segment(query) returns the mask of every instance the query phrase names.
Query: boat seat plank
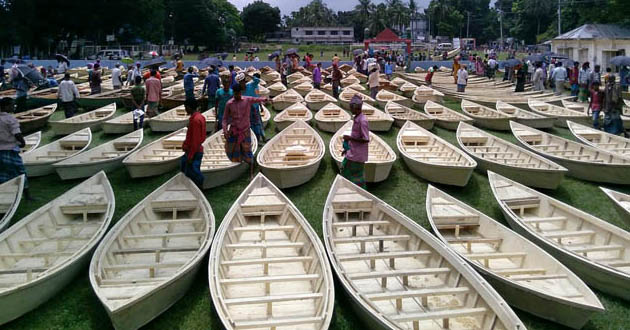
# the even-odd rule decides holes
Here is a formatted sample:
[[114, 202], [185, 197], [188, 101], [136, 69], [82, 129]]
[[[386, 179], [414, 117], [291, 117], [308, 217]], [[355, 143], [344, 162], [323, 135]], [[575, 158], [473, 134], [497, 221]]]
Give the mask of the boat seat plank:
[[547, 238], [552, 238], [550, 239], [558, 238], [577, 237], [592, 236], [596, 234], [596, 232], [591, 230], [582, 230], [578, 231], [572, 231], [552, 232], [542, 233], [543, 236]]
[[451, 271], [449, 268], [442, 267], [444, 268], [427, 268], [419, 269], [397, 270], [390, 270], [370, 272], [350, 273], [345, 273], [349, 278], [354, 280], [369, 279], [377, 279], [387, 277], [411, 276], [426, 275], [432, 275], [445, 274]]
[[370, 226], [387, 225], [392, 224], [388, 221], [382, 220], [367, 220], [363, 221], [356, 221], [336, 222], [331, 225], [335, 228], [351, 227], [358, 226]]
[[532, 223], [537, 224], [537, 223], [558, 222], [565, 222], [569, 219], [563, 216], [552, 216], [550, 217], [535, 217], [527, 218], [523, 219], [523, 222], [528, 223]]
[[266, 264], [289, 263], [304, 262], [308, 262], [313, 260], [313, 256], [292, 256], [290, 257], [273, 257], [265, 258], [247, 259], [243, 259], [229, 260], [221, 261], [221, 265], [226, 266], [234, 266], [251, 265]]
[[161, 263], [139, 264], [126, 264], [106, 265], [102, 265], [102, 269], [106, 271], [123, 271], [128, 270], [145, 269], [149, 269], [154, 268], [152, 269], [165, 268], [178, 268], [186, 264], [185, 263], [179, 262], [175, 262], [171, 263], [167, 262]]
[[254, 249], [283, 248], [301, 248], [306, 244], [303, 242], [258, 242], [256, 243], [234, 243], [225, 245], [226, 248], [235, 249]]
[[277, 295], [257, 297], [237, 298], [232, 298], [224, 299], [224, 303], [229, 306], [230, 305], [241, 305], [258, 304], [278, 302], [291, 301], [313, 299], [319, 299], [323, 297], [323, 293], [307, 293], [303, 294], [297, 294]]
[[179, 246], [177, 247], [166, 247], [144, 248], [132, 248], [118, 249], [111, 252], [113, 254], [139, 254], [152, 253], [161, 252], [159, 253], [168, 252], [195, 252], [199, 250], [199, 246]]
[[238, 227], [233, 229], [234, 232], [257, 232], [278, 231], [291, 231], [295, 229], [296, 227], [292, 225], [276, 226], [278, 225], [274, 226], [254, 226]]
[[444, 319], [475, 316], [482, 315], [489, 311], [485, 308], [464, 308], [460, 309], [450, 309], [438, 311], [421, 313], [423, 312], [413, 313], [409, 313], [399, 314], [388, 316], [392, 319], [399, 322], [422, 321], [427, 320]]
[[447, 242], [450, 243], [492, 243], [497, 244], [502, 242], [502, 238], [494, 238], [474, 237], [468, 238], [462, 237], [458, 237], [460, 238], [446, 238]]
[[220, 283], [224, 285], [246, 284], [257, 283], [289, 282], [298, 281], [310, 281], [319, 279], [321, 275], [317, 273], [313, 274], [306, 274], [284, 275], [263, 276], [255, 277], [232, 278], [228, 278], [220, 279]]
[[568, 275], [564, 274], [547, 274], [543, 275], [520, 275], [510, 276], [509, 279], [512, 280], [518, 281], [522, 281], [533, 280], [531, 281], [542, 280], [563, 279], [568, 278]]
[[566, 247], [570, 250], [577, 253], [598, 252], [608, 251], [612, 251], [616, 250], [621, 251], [625, 249], [625, 247], [621, 245], [613, 244], [609, 245], [590, 246], [576, 247], [571, 247], [573, 246]]
[[370, 236], [359, 236], [336, 238], [332, 240], [336, 244], [344, 244], [362, 242], [367, 242], [390, 241], [406, 241], [411, 239], [411, 235], [384, 235], [380, 236], [376, 235]]
[[397, 291], [393, 291], [387, 292], [366, 294], [365, 296], [366, 298], [374, 301], [385, 300], [399, 299], [410, 298], [417, 298], [435, 296], [445, 295], [464, 294], [470, 292], [470, 288], [466, 287], [446, 287], [442, 288], [418, 289], [413, 290]]
[[372, 253], [354, 254], [346, 255], [342, 254], [336, 256], [339, 261], [349, 261], [370, 260], [381, 259], [404, 258], [411, 258], [419, 256], [429, 256], [433, 254], [433, 252], [428, 250], [419, 250], [415, 251], [400, 251], [390, 252]]
[[189, 219], [163, 219], [147, 220], [139, 221], [136, 223], [143, 225], [159, 225], [166, 224], [164, 225], [177, 224], [186, 224], [199, 223], [204, 222], [204, 220], [200, 218], [191, 218]]
[[483, 253], [465, 254], [466, 257], [470, 259], [476, 260], [483, 259], [494, 259], [515, 258], [525, 258], [528, 254], [524, 252], [515, 252], [511, 253], [507, 252], [503, 253], [502, 252], [498, 252], [496, 253]]
[[516, 268], [512, 269], [499, 269], [493, 270], [495, 273], [506, 276], [518, 275], [531, 274], [545, 274], [547, 270], [543, 268]]
[[206, 232], [182, 232], [178, 233], [163, 233], [149, 234], [127, 235], [121, 236], [123, 240], [131, 240], [152, 239], [175, 238], [178, 237], [187, 237], [202, 236], [206, 235]]
[[319, 316], [317, 317], [288, 318], [273, 318], [261, 320], [232, 321], [232, 323], [235, 329], [243, 329], [266, 328], [270, 328], [292, 326], [307, 324], [311, 324], [320, 323], [324, 321], [324, 316]]

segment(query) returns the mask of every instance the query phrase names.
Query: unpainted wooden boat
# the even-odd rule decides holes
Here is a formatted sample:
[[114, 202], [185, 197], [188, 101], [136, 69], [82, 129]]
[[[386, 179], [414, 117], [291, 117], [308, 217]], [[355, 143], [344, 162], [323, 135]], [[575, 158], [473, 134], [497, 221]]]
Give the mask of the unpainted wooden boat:
[[26, 169], [26, 173], [28, 177], [36, 177], [54, 173], [55, 171], [53, 164], [69, 158], [87, 150], [92, 140], [92, 133], [89, 127], [71, 134], [40, 147], [28, 153], [21, 155]]
[[20, 203], [26, 179], [25, 175], [23, 174], [1, 184], [0, 185], [0, 233], [9, 226], [12, 218]]
[[393, 85], [400, 89], [401, 86], [407, 83], [408, 83], [408, 81], [400, 77], [395, 77], [389, 82]]
[[[103, 122], [102, 127], [104, 134], [126, 134], [134, 131], [133, 120], [133, 112], [129, 112], [122, 115], [113, 118], [107, 121]], [[143, 127], [147, 126], [151, 119], [145, 116], [143, 123]]]
[[548, 129], [553, 127], [556, 120], [556, 118], [543, 116], [538, 114], [527, 111], [515, 106], [505, 102], [498, 100], [496, 103], [496, 110], [505, 114], [515, 117], [515, 121], [525, 125], [539, 129]]
[[[153, 132], [172, 132], [188, 126], [190, 115], [186, 112], [185, 105], [181, 105], [172, 109], [162, 113], [154, 117], [148, 122]], [[216, 124], [216, 117], [214, 112], [214, 108], [213, 108], [202, 113], [202, 114], [206, 120], [206, 131], [211, 132]]]
[[428, 219], [433, 231], [441, 241], [462, 257], [490, 283], [510, 305], [545, 319], [576, 329], [582, 328], [593, 315], [604, 311], [604, 307], [596, 296], [581, 279], [548, 253], [525, 238], [484, 214], [429, 184], [426, 199], [426, 207]]
[[306, 95], [304, 99], [307, 106], [310, 110], [314, 111], [318, 111], [323, 107], [330, 103], [336, 103], [338, 99], [336, 99], [330, 95], [325, 93], [318, 89], [314, 89]]
[[313, 117], [312, 113], [303, 103], [299, 102], [288, 107], [273, 118], [275, 124], [276, 130], [280, 131], [286, 128], [296, 121], [301, 120], [307, 123], [311, 121]]
[[469, 124], [473, 124], [473, 119], [461, 113], [442, 105], [429, 100], [425, 103], [424, 108], [424, 112], [428, 115], [435, 119], [435, 125], [442, 128], [453, 131], [457, 130], [458, 126], [460, 122], [464, 122]]
[[363, 105], [368, 104], [373, 105], [377, 102], [369, 96], [351, 88], [345, 88], [339, 95], [339, 103], [345, 110], [350, 110], [349, 104], [352, 98], [357, 95], [363, 99]]
[[603, 187], [599, 187], [609, 199], [611, 199], [616, 210], [620, 217], [626, 225], [630, 226], [630, 195], [623, 193], [610, 189]]
[[[563, 99], [562, 102], [562, 106], [570, 110], [581, 112], [588, 115], [588, 110], [589, 104], [587, 103], [575, 102]], [[630, 129], [630, 117], [627, 116], [628, 114], [624, 112], [624, 115], [620, 116], [622, 120], [624, 128], [626, 130]], [[603, 123], [604, 115], [603, 110], [599, 116], [600, 123]], [[581, 120], [581, 124], [592, 125], [592, 119], [589, 124]], [[588, 116], [592, 118], [592, 113]]]
[[510, 130], [509, 121], [515, 119], [515, 117], [495, 110], [464, 99], [461, 102], [461, 108], [463, 112], [474, 120], [474, 124], [481, 127], [493, 130]]
[[361, 84], [361, 82], [357, 77], [351, 76], [349, 76], [345, 78], [340, 80], [340, 85], [344, 88], [354, 84]]
[[342, 286], [350, 298], [357, 314], [371, 329], [526, 329], [508, 305], [491, 286], [464, 261], [435, 237], [412, 220], [381, 200], [338, 175], [331, 188], [326, 202], [322, 218], [324, 243], [333, 267]]
[[386, 90], [381, 90], [377, 93], [376, 98], [376, 100], [378, 104], [381, 108], [384, 108], [389, 102], [394, 101], [400, 104], [407, 106], [411, 106], [413, 105], [410, 99]]
[[346, 90], [363, 91], [367, 91], [367, 88], [360, 84], [353, 84], [348, 86], [344, 89]]
[[322, 107], [314, 116], [314, 120], [317, 126], [320, 130], [328, 132], [333, 133], [337, 132], [346, 122], [352, 119], [351, 115], [337, 105], [333, 103], [329, 103]]
[[258, 154], [257, 161], [263, 174], [277, 186], [282, 189], [297, 186], [305, 183], [312, 179], [316, 174], [325, 151], [325, 146], [323, 140], [315, 130], [305, 122], [298, 119], [267, 142]]
[[108, 173], [122, 166], [123, 159], [139, 148], [143, 140], [143, 130], [138, 130], [113, 140], [59, 162], [53, 165], [55, 170], [62, 180], [66, 180], [89, 177], [101, 171]]
[[20, 129], [23, 134], [34, 132], [46, 126], [50, 117], [54, 113], [57, 108], [57, 104], [55, 103], [49, 105], [19, 113], [13, 115], [18, 121], [20, 125]]
[[286, 80], [287, 78], [287, 83], [292, 84], [290, 83], [294, 83], [294, 82], [305, 77], [301, 72], [296, 72], [289, 75], [287, 75]]
[[412, 99], [414, 95], [416, 90], [420, 87], [410, 82], [406, 82], [400, 86], [399, 86], [398, 90], [403, 93], [403, 96], [409, 99]]
[[100, 172], [31, 213], [10, 227], [0, 235], [0, 302], [2, 309], [0, 316], [0, 324], [4, 324], [32, 310], [60, 292], [80, 273], [84, 272], [92, 252], [107, 230], [114, 213], [115, 201], [113, 190], [104, 172]]
[[390, 130], [394, 122], [394, 118], [390, 115], [382, 111], [367, 103], [363, 103], [362, 108], [362, 113], [364, 114], [368, 121], [370, 131], [386, 132]]
[[211, 248], [208, 273], [211, 298], [225, 329], [328, 329], [333, 315], [334, 297], [334, 286], [331, 269], [322, 244], [312, 227], [290, 200], [262, 174], [258, 174], [232, 206], [222, 222]]
[[545, 116], [553, 118], [556, 118], [555, 125], [559, 127], [567, 128], [567, 120], [578, 122], [587, 124], [592, 123], [591, 117], [582, 112], [572, 110], [534, 99], [528, 99], [528, 105], [532, 112]]
[[135, 206], [116, 223], [96, 250], [90, 264], [89, 271], [90, 282], [95, 293], [103, 305], [116, 329], [137, 329], [150, 321], [166, 310], [183, 296], [192, 284], [210, 246], [215, 229], [214, 216], [210, 205], [200, 190], [183, 173], [179, 173], [157, 189]]
[[420, 109], [424, 108], [425, 104], [430, 101], [437, 103], [443, 103], [444, 93], [427, 86], [421, 85], [413, 91], [412, 100], [413, 103], [416, 108]]
[[[202, 145], [204, 150], [203, 157], [200, 168], [201, 172], [204, 176], [203, 189], [208, 189], [229, 183], [235, 180], [245, 174], [249, 172], [249, 164], [245, 163], [233, 163], [227, 156], [225, 148], [225, 138], [223, 133], [220, 129], [219, 131], [207, 138]], [[258, 145], [256, 135], [250, 131], [251, 141], [251, 146], [252, 154], [256, 153]]]
[[620, 184], [630, 184], [630, 158], [618, 156], [607, 151], [569, 140], [550, 134], [535, 129], [515, 122], [511, 122], [512, 131], [514, 135], [521, 144], [531, 150], [553, 161], [569, 170], [568, 175], [587, 181]]
[[402, 158], [411, 171], [415, 174], [428, 181], [444, 184], [459, 186], [464, 186], [468, 183], [473, 171], [477, 165], [477, 162], [458, 148], [413, 122], [407, 121], [402, 127], [397, 136], [397, 146]]
[[265, 84], [263, 80], [260, 80], [258, 88], [257, 95], [260, 97], [269, 97], [270, 95], [270, 90], [266, 87], [264, 86]]
[[137, 149], [126, 157], [123, 161], [123, 163], [132, 178], [139, 178], [160, 175], [172, 170], [178, 168], [180, 159], [183, 154], [182, 145], [186, 137], [187, 127], [176, 131]]
[[425, 129], [429, 130], [433, 128], [435, 120], [434, 118], [423, 113], [414, 110], [403, 104], [398, 103], [393, 101], [390, 101], [384, 106], [385, 112], [394, 118], [394, 122], [398, 127], [402, 127], [405, 123], [405, 122], [410, 121], [420, 126]]
[[299, 94], [304, 97], [312, 91], [314, 90], [313, 84], [311, 80], [309, 78], [309, 81], [303, 82], [299, 84], [294, 86], [293, 89]]
[[102, 123], [113, 118], [117, 108], [115, 103], [108, 104], [109, 105], [65, 119], [57, 121], [48, 121], [55, 135], [67, 135], [89, 127], [93, 131], [97, 131], [101, 129]]
[[532, 187], [548, 189], [556, 189], [562, 181], [568, 170], [561, 166], [535, 153], [465, 123], [460, 123], [456, 135], [459, 146], [479, 163], [478, 169], [484, 172], [490, 170]]
[[268, 83], [270, 83], [276, 81], [280, 81], [281, 79], [281, 74], [275, 70], [272, 69], [267, 71], [261, 72], [261, 79], [262, 79]]
[[293, 89], [290, 89], [285, 92], [278, 95], [272, 99], [272, 104], [275, 111], [281, 111], [294, 104], [299, 103], [304, 101], [303, 97]]
[[572, 134], [580, 141], [596, 148], [604, 150], [622, 157], [630, 157], [630, 139], [617, 135], [612, 134], [586, 126], [569, 121], [567, 121], [567, 125]]
[[[260, 104], [261, 110], [261, 119], [263, 124], [263, 128], [266, 128], [268, 124], [271, 119], [271, 113], [268, 109], [264, 104]], [[213, 130], [207, 129], [208, 132], [210, 132]], [[214, 116], [214, 112], [210, 113]], [[212, 110], [214, 111], [214, 107]]]
[[[370, 132], [368, 159], [364, 166], [364, 175], [366, 182], [380, 182], [385, 180], [389, 175], [393, 165], [397, 158], [396, 154], [390, 146], [376, 134]], [[329, 152], [340, 170], [344, 159], [342, 154], [343, 148], [343, 135], [351, 135], [351, 131], [353, 122], [349, 121], [337, 131], [330, 141], [329, 146]]]
[[490, 185], [506, 219], [513, 229], [548, 252], [578, 275], [581, 279], [591, 286], [601, 291], [626, 300], [630, 300], [630, 233], [594, 216], [525, 186], [494, 173], [488, 172]]
[[285, 85], [281, 82], [277, 82], [267, 87], [270, 93], [269, 96], [273, 98], [287, 91], [287, 89]]
[[24, 137], [25, 143], [25, 147], [21, 148], [20, 152], [22, 155], [31, 152], [37, 148], [41, 142], [42, 135], [41, 130], [37, 132], [33, 133]]
[[361, 84], [367, 83], [368, 79], [368, 76], [357, 71], [353, 69], [355, 71], [349, 74], [349, 75], [354, 77], [358, 79]]
[[294, 81], [295, 82], [288, 83], [289, 88], [293, 89], [298, 86], [304, 84], [311, 84], [312, 87], [312, 78], [306, 76], [304, 77], [299, 79]]

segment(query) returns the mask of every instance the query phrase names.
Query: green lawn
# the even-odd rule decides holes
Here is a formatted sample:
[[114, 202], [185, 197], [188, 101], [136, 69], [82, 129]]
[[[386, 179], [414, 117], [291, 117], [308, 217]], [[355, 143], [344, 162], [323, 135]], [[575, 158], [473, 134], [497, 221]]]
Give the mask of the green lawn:
[[[108, 316], [90, 287], [86, 266], [84, 271], [58, 295], [35, 310], [4, 326], [8, 329], [100, 329], [112, 327]], [[206, 260], [204, 265], [193, 286], [182, 299], [146, 327], [152, 329], [218, 329], [222, 327], [212, 305], [209, 293]], [[425, 209], [425, 197], [427, 182], [413, 175], [399, 158], [395, 163], [388, 179], [384, 182], [369, 186], [369, 191], [399, 210], [429, 230]], [[320, 237], [322, 233], [321, 218], [325, 200], [330, 186], [338, 170], [327, 152], [316, 176], [304, 185], [284, 191], [308, 220]], [[597, 185], [567, 177], [558, 190], [545, 192], [552, 196], [595, 215], [627, 230], [630, 228], [622, 223], [611, 203], [599, 190]], [[157, 187], [173, 176], [174, 172], [157, 177], [134, 180], [130, 179], [125, 169], [121, 168], [108, 175], [116, 195], [116, 210], [113, 221], [118, 221], [129, 209]], [[505, 224], [502, 214], [491, 192], [486, 175], [475, 172], [466, 188], [438, 187]], [[45, 177], [30, 179], [32, 193], [39, 199], [33, 202], [22, 201], [14, 220], [20, 219], [80, 182], [80, 180], [63, 182], [54, 174]], [[595, 316], [583, 329], [627, 329], [630, 322], [630, 303], [602, 293], [596, 292], [606, 308], [606, 312]], [[248, 179], [243, 177], [231, 184], [204, 192], [213, 209], [218, 226], [231, 205], [248, 183]], [[364, 329], [367, 325], [362, 324], [350, 307], [349, 298], [343, 291], [337, 284], [335, 309], [331, 329]], [[539, 319], [523, 312], [516, 312], [529, 329], [559, 329], [559, 325]], [[394, 128], [388, 132], [379, 135], [396, 150], [395, 139], [399, 129]], [[456, 145], [454, 132], [434, 128], [435, 133]], [[113, 138], [98, 131], [94, 136], [94, 145], [102, 143]], [[145, 129], [145, 144], [160, 136]], [[565, 129], [553, 129], [552, 133], [567, 137], [570, 133]], [[510, 133], [494, 133], [498, 136], [516, 142]], [[271, 121], [266, 131], [269, 137], [275, 134], [273, 123]], [[458, 103], [448, 99], [447, 104], [450, 108], [459, 109]], [[319, 132], [327, 144], [333, 134]], [[53, 138], [49, 129], [44, 135], [45, 143]], [[621, 191], [630, 192], [630, 187], [613, 187]], [[57, 112], [54, 117], [61, 117], [63, 113]]]

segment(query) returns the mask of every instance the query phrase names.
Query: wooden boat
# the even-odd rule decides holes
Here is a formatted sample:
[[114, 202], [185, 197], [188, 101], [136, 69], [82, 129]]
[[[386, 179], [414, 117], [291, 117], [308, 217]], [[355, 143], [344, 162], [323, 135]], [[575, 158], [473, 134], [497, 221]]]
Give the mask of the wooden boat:
[[411, 100], [402, 96], [386, 90], [381, 90], [377, 93], [376, 98], [376, 100], [378, 104], [381, 108], [385, 107], [388, 102], [394, 101], [400, 104], [402, 104], [406, 106], [412, 106], [412, 104]]
[[317, 127], [321, 130], [327, 132], [334, 133], [338, 131], [346, 122], [352, 119], [351, 115], [337, 105], [333, 103], [329, 103], [323, 107], [314, 115], [314, 119]]
[[443, 103], [444, 94], [439, 91], [427, 86], [422, 85], [417, 88], [413, 91], [412, 101], [415, 107], [421, 110], [429, 100], [436, 103]]
[[402, 104], [392, 101], [391, 101], [386, 104], [384, 108], [386, 113], [390, 115], [394, 120], [396, 126], [401, 127], [406, 123], [404, 122], [410, 121], [426, 129], [432, 129], [434, 125], [435, 119], [427, 115], [414, 110]]
[[308, 123], [312, 120], [313, 116], [312, 112], [302, 103], [295, 103], [276, 115], [273, 119], [277, 130], [280, 131], [286, 128], [294, 122], [298, 120], [301, 120]]
[[585, 123], [589, 124], [592, 123], [592, 119], [583, 112], [576, 111], [565, 108], [548, 103], [533, 99], [529, 99], [528, 102], [529, 108], [535, 113], [552, 118], [556, 118], [555, 125], [559, 127], [567, 128], [567, 124], [566, 121], [569, 120], [581, 123]]
[[614, 206], [621, 219], [627, 224], [625, 225], [630, 225], [630, 195], [619, 192], [608, 188], [600, 187], [600, 188], [608, 198], [612, 200]]
[[272, 104], [275, 111], [281, 111], [292, 105], [296, 103], [303, 102], [304, 98], [298, 93], [294, 89], [290, 89], [285, 92], [276, 96], [272, 100]]
[[510, 130], [509, 121], [515, 119], [515, 117], [472, 102], [467, 100], [461, 100], [461, 108], [463, 112], [474, 120], [474, 124], [481, 127], [493, 130]]
[[367, 91], [367, 88], [360, 84], [353, 84], [346, 87], [345, 90], [352, 90], [361, 92], [362, 91]]
[[38, 148], [22, 156], [23, 161], [26, 169], [26, 173], [28, 177], [35, 177], [55, 173], [53, 164], [62, 161], [78, 154], [86, 150], [89, 146], [92, 140], [92, 134], [90, 128], [88, 127], [45, 145]]
[[267, 87], [270, 93], [269, 96], [273, 98], [287, 91], [287, 89], [285, 85], [281, 82], [277, 82]]
[[[154, 117], [148, 122], [153, 132], [172, 132], [188, 126], [190, 115], [186, 112], [185, 105], [181, 105], [172, 109], [162, 113]], [[216, 120], [214, 109], [210, 109], [202, 113], [202, 114], [206, 120], [206, 131], [211, 132], [215, 126]]]
[[408, 81], [400, 77], [395, 77], [389, 82], [393, 85], [400, 89], [401, 86], [407, 83], [408, 83]]
[[357, 78], [353, 76], [349, 76], [345, 78], [340, 80], [340, 85], [344, 88], [354, 84], [361, 84], [361, 81]]
[[502, 101], [498, 100], [496, 103], [496, 110], [505, 114], [511, 116], [515, 117], [515, 121], [525, 125], [539, 129], [548, 129], [553, 127], [556, 119], [552, 117], [548, 117], [527, 111]]
[[269, 83], [282, 80], [281, 79], [281, 74], [275, 70], [272, 69], [267, 71], [261, 72], [261, 79]]
[[0, 301], [3, 307], [0, 316], [0, 324], [4, 324], [34, 309], [64, 289], [79, 273], [84, 272], [93, 250], [105, 233], [114, 214], [115, 204], [114, 193], [105, 173], [101, 172], [64, 193], [14, 224], [0, 235]]
[[315, 130], [305, 122], [301, 120], [297, 120], [266, 143], [257, 156], [257, 161], [263, 174], [268, 178], [277, 186], [282, 189], [297, 186], [305, 183], [312, 179], [316, 174], [325, 151], [325, 146], [323, 140]]
[[342, 286], [351, 299], [359, 319], [363, 319], [370, 328], [379, 329], [526, 329], [506, 303], [487, 282], [459, 257], [435, 237], [412, 220], [386, 203], [338, 175], [331, 188], [327, 198], [322, 219], [324, 243], [333, 267]]
[[310, 224], [288, 198], [262, 174], [258, 174], [232, 206], [223, 220], [211, 248], [208, 272], [210, 290], [213, 303], [225, 329], [328, 329], [333, 315], [334, 297], [334, 285], [331, 270], [321, 242]]
[[[225, 152], [225, 138], [222, 131], [220, 130], [207, 138], [202, 145], [204, 150], [203, 157], [200, 168], [204, 178], [203, 185], [203, 189], [208, 189], [229, 183], [249, 172], [249, 165], [246, 163], [235, 163], [230, 161]], [[251, 146], [252, 154], [256, 153], [258, 145], [256, 135], [250, 131], [251, 139]]]
[[[571, 110], [581, 112], [588, 115], [588, 110], [589, 104], [587, 103], [575, 102], [563, 99], [561, 102], [563, 107]], [[630, 117], [621, 114], [621, 118], [623, 123], [624, 129], [630, 129]], [[600, 123], [603, 122], [604, 115], [603, 110], [600, 114]], [[592, 120], [588, 124], [592, 126]], [[592, 119], [592, 113], [590, 116]]]
[[76, 100], [79, 107], [87, 109], [92, 109], [104, 107], [110, 104], [115, 103], [119, 105], [124, 105], [122, 98], [130, 94], [130, 89], [126, 89], [114, 90], [110, 83], [110, 88], [103, 87], [103, 92], [98, 94], [90, 95], [85, 95], [81, 97]]
[[363, 105], [367, 104], [374, 105], [376, 102], [373, 98], [351, 88], [345, 88], [339, 95], [339, 103], [342, 107], [343, 108], [347, 110], [351, 110], [349, 104], [352, 98], [356, 95], [360, 96], [361, 97], [363, 101]]
[[300, 72], [296, 72], [289, 75], [287, 75], [286, 79], [288, 84], [291, 84], [300, 79], [304, 78], [305, 76]]
[[50, 117], [55, 111], [57, 108], [57, 104], [56, 103], [19, 113], [13, 115], [20, 124], [20, 129], [23, 134], [28, 133], [34, 132], [41, 129], [47, 124]]
[[409, 99], [412, 99], [415, 93], [416, 89], [420, 87], [410, 82], [406, 82], [400, 86], [398, 90], [403, 93], [403, 96]]
[[367, 103], [363, 103], [362, 108], [362, 112], [366, 117], [368, 121], [369, 127], [371, 131], [385, 132], [390, 130], [394, 122], [394, 118], [390, 115], [382, 111]]
[[122, 162], [124, 158], [139, 148], [143, 140], [143, 130], [140, 129], [126, 135], [100, 145], [96, 147], [61, 161], [53, 165], [55, 170], [62, 180], [66, 180], [89, 177], [101, 171], [110, 172], [122, 166]]
[[457, 129], [460, 122], [463, 122], [471, 124], [473, 123], [473, 119], [461, 113], [439, 104], [432, 101], [427, 101], [424, 106], [425, 113], [435, 119], [435, 125], [442, 128], [449, 130], [455, 131]]
[[460, 123], [456, 135], [459, 146], [479, 163], [478, 169], [484, 172], [488, 170], [504, 175], [528, 186], [547, 189], [556, 189], [562, 181], [568, 171], [563, 167], [535, 153], [504, 140], [466, 123]]
[[9, 226], [11, 220], [20, 203], [26, 179], [25, 175], [23, 174], [10, 180], [0, 184], [0, 233]]
[[113, 118], [116, 111], [116, 104], [112, 103], [104, 107], [74, 116], [73, 117], [57, 121], [48, 121], [55, 135], [67, 135], [88, 127], [93, 131], [97, 131], [101, 129], [102, 123]]
[[257, 95], [260, 97], [269, 97], [270, 95], [270, 90], [264, 86], [264, 81], [262, 80], [260, 80], [260, 85], [259, 83]]
[[132, 178], [139, 178], [160, 175], [175, 169], [179, 167], [180, 158], [184, 153], [182, 149], [182, 145], [186, 136], [187, 128], [183, 128], [137, 149], [126, 157], [123, 161], [123, 163]]
[[[113, 118], [107, 121], [103, 122], [102, 127], [104, 134], [124, 134], [129, 133], [134, 131], [133, 120], [133, 112], [129, 112], [122, 115]], [[143, 123], [143, 127], [147, 126], [151, 119], [145, 116]]]
[[312, 81], [311, 82], [309, 78], [309, 81], [300, 83], [300, 84], [294, 86], [293, 89], [299, 94], [304, 97], [314, 89]]
[[515, 122], [511, 122], [512, 132], [519, 142], [524, 146], [564, 167], [569, 170], [568, 175], [587, 181], [620, 184], [630, 184], [630, 158], [621, 157], [606, 151], [549, 134]]
[[[271, 118], [271, 113], [268, 109], [264, 104], [260, 104], [261, 110], [261, 119], [263, 124], [263, 128], [266, 128]], [[206, 130], [209, 132], [211, 132], [210, 128]], [[214, 112], [212, 114], [214, 117]]]
[[41, 130], [37, 132], [33, 133], [24, 137], [25, 143], [26, 143], [24, 147], [25, 148], [21, 148], [20, 152], [22, 155], [31, 152], [37, 148], [41, 142], [42, 135]]
[[[450, 60], [456, 57], [461, 52], [461, 48], [457, 48], [447, 52], [447, 56], [446, 60]], [[441, 53], [440, 55], [432, 55], [432, 60], [435, 61], [443, 61], [443, 57]], [[443, 66], [442, 66], [438, 69], [443, 72], [451, 72], [452, 70]]]
[[444, 184], [459, 186], [465, 186], [469, 180], [475, 167], [477, 166], [477, 162], [458, 148], [413, 122], [407, 121], [402, 127], [397, 136], [397, 146], [401, 156], [405, 163], [413, 173], [428, 181]]
[[358, 73], [355, 69], [355, 72], [353, 72], [349, 75], [358, 79], [361, 84], [367, 83], [368, 79], [368, 76], [359, 72]]
[[567, 125], [572, 134], [580, 141], [596, 148], [604, 150], [622, 157], [630, 157], [630, 139], [617, 135], [612, 134], [586, 126], [569, 121], [567, 121]]
[[288, 84], [289, 88], [294, 89], [298, 86], [304, 84], [310, 84], [312, 87], [312, 78], [308, 77], [305, 76], [305, 77]]
[[488, 281], [501, 295], [512, 306], [540, 317], [576, 329], [582, 328], [594, 314], [603, 312], [604, 308], [597, 297], [580, 278], [545, 251], [523, 237], [484, 214], [434, 187], [429, 185], [426, 198], [426, 207], [428, 219], [433, 231], [439, 239], [464, 259]]
[[[517, 232], [541, 247], [578, 275], [581, 279], [591, 286], [601, 291], [626, 300], [630, 299], [630, 233], [607, 222], [518, 183], [489, 171], [488, 176], [492, 190], [509, 225]], [[546, 275], [541, 271], [538, 275]]]
[[624, 105], [622, 111], [623, 115], [626, 116], [630, 116], [630, 100], [624, 99]]
[[[396, 154], [389, 145], [376, 134], [370, 132], [370, 135], [368, 159], [364, 168], [364, 175], [366, 182], [379, 182], [384, 181], [388, 177], [393, 165], [397, 158]], [[353, 122], [349, 121], [340, 129], [339, 129], [331, 139], [329, 145], [329, 152], [340, 170], [344, 157], [342, 154], [343, 148], [343, 135], [350, 135]]]
[[214, 216], [210, 205], [200, 190], [183, 173], [179, 173], [153, 192], [121, 218], [109, 232], [95, 252], [89, 267], [89, 277], [92, 288], [103, 305], [116, 329], [136, 329], [152, 320], [180, 299], [192, 284], [210, 246], [215, 229]]
[[336, 99], [330, 95], [323, 92], [317, 89], [314, 89], [306, 95], [304, 99], [308, 108], [313, 111], [318, 111], [323, 107], [330, 103], [336, 103], [338, 99]]

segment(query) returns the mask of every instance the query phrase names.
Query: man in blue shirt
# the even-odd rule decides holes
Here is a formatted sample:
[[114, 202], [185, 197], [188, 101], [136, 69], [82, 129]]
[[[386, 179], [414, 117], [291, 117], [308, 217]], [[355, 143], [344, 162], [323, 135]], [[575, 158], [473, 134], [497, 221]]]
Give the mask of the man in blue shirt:
[[229, 66], [230, 76], [230, 88], [233, 89], [234, 89], [235, 86], [239, 84], [236, 80], [237, 73], [236, 72], [233, 65], [231, 65]]
[[210, 66], [209, 75], [205, 78], [202, 92], [202, 96], [207, 94], [208, 98], [208, 109], [214, 107], [216, 102], [216, 93], [220, 86], [220, 82], [219, 77], [214, 66]]
[[183, 79], [186, 98], [187, 102], [189, 100], [195, 100], [194, 89], [195, 86], [193, 78], [198, 76], [198, 74], [193, 72], [193, 67], [189, 67], [187, 73], [185, 74]]

